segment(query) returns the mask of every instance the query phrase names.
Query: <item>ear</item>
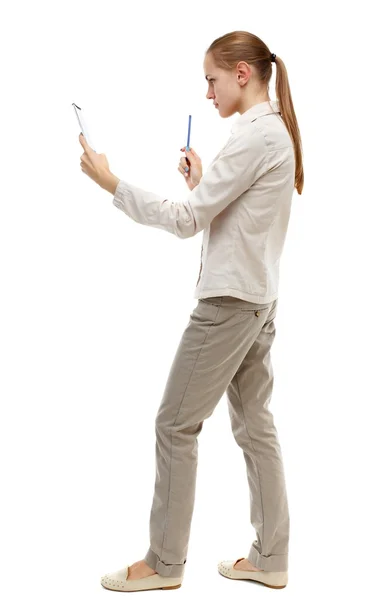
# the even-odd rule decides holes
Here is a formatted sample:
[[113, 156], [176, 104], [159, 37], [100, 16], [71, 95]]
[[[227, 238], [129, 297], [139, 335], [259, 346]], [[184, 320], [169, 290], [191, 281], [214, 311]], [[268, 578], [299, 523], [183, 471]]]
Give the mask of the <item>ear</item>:
[[252, 73], [252, 69], [245, 61], [241, 61], [236, 65], [237, 80], [242, 83], [246, 83], [249, 79]]

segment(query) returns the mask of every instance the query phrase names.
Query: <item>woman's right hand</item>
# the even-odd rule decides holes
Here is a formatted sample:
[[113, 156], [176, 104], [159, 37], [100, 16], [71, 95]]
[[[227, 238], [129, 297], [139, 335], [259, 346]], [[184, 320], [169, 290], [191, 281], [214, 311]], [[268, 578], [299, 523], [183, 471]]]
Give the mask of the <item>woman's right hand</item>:
[[[180, 160], [178, 169], [182, 174], [186, 181], [188, 188], [192, 191], [199, 183], [201, 179], [202, 175], [202, 164], [200, 158], [191, 147], [188, 152], [184, 146], [181, 150], [185, 152], [186, 156], [181, 158]], [[187, 166], [190, 169], [186, 172], [185, 170]]]

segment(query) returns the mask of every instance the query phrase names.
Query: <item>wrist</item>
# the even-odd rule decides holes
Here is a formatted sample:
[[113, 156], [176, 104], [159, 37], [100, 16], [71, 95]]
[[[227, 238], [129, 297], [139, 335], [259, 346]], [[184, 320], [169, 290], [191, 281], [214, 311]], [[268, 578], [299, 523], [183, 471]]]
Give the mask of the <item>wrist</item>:
[[107, 171], [102, 178], [100, 185], [101, 187], [113, 195], [114, 195], [118, 184], [120, 180], [119, 178], [112, 173], [108, 171]]

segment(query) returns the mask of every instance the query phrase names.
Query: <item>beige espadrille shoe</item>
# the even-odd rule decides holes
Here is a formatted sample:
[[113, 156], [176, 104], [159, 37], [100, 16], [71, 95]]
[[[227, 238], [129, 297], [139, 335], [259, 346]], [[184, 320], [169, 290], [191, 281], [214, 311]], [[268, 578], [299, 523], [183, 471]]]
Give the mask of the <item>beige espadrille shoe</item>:
[[243, 559], [244, 557], [237, 559], [238, 560], [222, 561], [218, 564], [218, 570], [220, 574], [228, 578], [235, 579], [252, 580], [271, 588], [280, 589], [286, 587], [288, 580], [288, 571], [248, 571], [233, 568], [235, 564]]
[[154, 574], [140, 579], [128, 580], [128, 575], [129, 565], [117, 571], [104, 575], [101, 579], [101, 585], [109, 590], [124, 591], [138, 591], [158, 589], [168, 590], [180, 588], [183, 580], [183, 575], [180, 577], [172, 577], [162, 576], [158, 574]]

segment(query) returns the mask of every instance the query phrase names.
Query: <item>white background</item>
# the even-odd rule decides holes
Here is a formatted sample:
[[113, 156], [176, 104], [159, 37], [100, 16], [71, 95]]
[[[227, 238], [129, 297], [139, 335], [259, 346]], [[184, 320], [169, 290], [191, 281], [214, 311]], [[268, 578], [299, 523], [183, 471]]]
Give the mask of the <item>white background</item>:
[[[203, 62], [206, 49], [216, 37], [241, 28], [257, 35], [285, 62], [303, 142], [305, 181], [302, 197], [294, 192], [292, 213], [282, 260], [276, 336], [272, 354], [276, 382], [271, 403], [284, 458], [291, 522], [289, 583], [282, 596], [313, 599], [325, 594], [365, 591], [365, 599], [374, 598], [378, 555], [377, 435], [378, 243], [378, 159], [377, 50], [373, 45], [374, 21], [369, 2], [213, 2], [15, 2], [2, 8], [0, 38], [2, 62], [0, 224], [1, 278], [1, 581], [4, 597], [93, 598], [108, 593], [100, 586], [100, 577], [143, 558], [149, 546], [149, 519], [155, 476], [155, 441], [154, 422], [176, 347], [196, 302], [193, 296], [199, 270], [202, 233], [184, 241], [164, 231], [135, 223], [112, 204], [112, 197], [80, 170], [79, 129], [71, 103], [83, 106], [97, 151], [106, 153], [112, 172], [126, 181], [180, 202], [190, 192], [177, 168], [187, 137], [188, 114], [192, 114], [191, 144], [206, 168], [227, 138], [236, 116], [223, 120], [206, 95]], [[232, 435], [225, 394], [200, 434], [197, 488], [185, 578], [177, 594], [184, 598], [238, 593], [240, 598], [265, 597], [271, 590], [257, 584], [227, 580], [217, 573], [217, 562], [246, 556], [255, 537], [249, 518], [249, 496], [244, 458]], [[269, 98], [276, 100], [274, 64]]]

